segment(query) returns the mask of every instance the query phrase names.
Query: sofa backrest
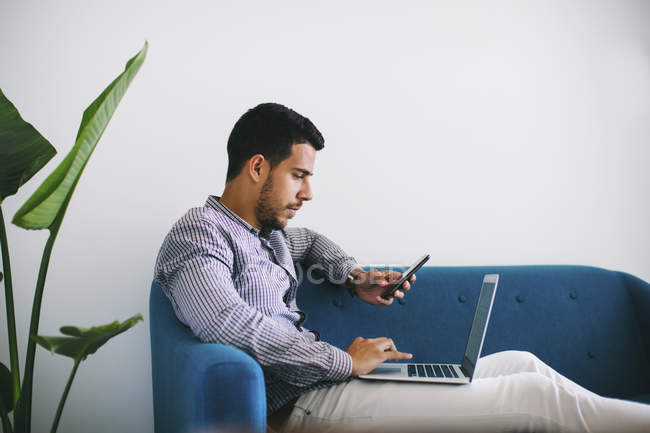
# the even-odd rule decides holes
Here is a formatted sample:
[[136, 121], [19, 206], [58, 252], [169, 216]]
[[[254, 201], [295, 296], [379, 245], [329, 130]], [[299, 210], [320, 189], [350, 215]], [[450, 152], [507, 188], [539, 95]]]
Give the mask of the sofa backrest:
[[385, 336], [393, 338], [398, 350], [414, 353], [413, 362], [443, 362], [460, 363], [464, 351], [484, 273], [498, 273], [500, 278], [482, 355], [505, 350], [528, 350], [561, 373], [594, 392], [610, 397], [627, 397], [650, 392], [650, 384], [647, 331], [639, 325], [648, 319], [639, 317], [626, 283], [626, 274], [592, 267], [576, 266], [444, 267], [425, 266], [417, 274], [417, 280], [402, 306], [396, 303], [389, 307], [373, 307], [349, 296], [342, 287], [325, 282], [318, 284], [304, 280], [298, 291], [297, 305], [308, 314], [304, 327], [319, 331], [323, 340], [344, 349], [359, 335], [365, 338]]

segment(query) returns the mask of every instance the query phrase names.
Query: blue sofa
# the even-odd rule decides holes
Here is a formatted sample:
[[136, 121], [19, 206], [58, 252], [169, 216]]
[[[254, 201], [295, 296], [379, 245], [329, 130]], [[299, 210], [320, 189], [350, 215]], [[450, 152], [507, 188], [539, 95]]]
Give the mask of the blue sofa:
[[[483, 349], [483, 355], [510, 349], [530, 351], [559, 372], [585, 387], [602, 395], [650, 403], [650, 284], [629, 274], [592, 267], [572, 266], [442, 267], [421, 268], [417, 275], [417, 281], [402, 306], [396, 303], [390, 307], [373, 307], [349, 296], [343, 288], [326, 283], [314, 284], [304, 281], [298, 291], [298, 306], [308, 314], [305, 327], [320, 331], [322, 339], [344, 349], [359, 335], [366, 337], [388, 336], [394, 339], [399, 350], [414, 353], [414, 361], [461, 362], [483, 275], [487, 273], [500, 273], [499, 285]], [[200, 343], [176, 318], [170, 304], [155, 281], [151, 287], [150, 313], [155, 433], [203, 431], [212, 428], [238, 428], [263, 433], [266, 428], [266, 407], [263, 374], [259, 365], [243, 351], [225, 345]]]

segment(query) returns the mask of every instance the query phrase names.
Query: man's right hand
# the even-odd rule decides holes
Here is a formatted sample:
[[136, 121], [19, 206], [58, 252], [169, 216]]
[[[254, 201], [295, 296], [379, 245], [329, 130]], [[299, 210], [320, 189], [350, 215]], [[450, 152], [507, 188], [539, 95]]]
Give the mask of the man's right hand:
[[346, 351], [352, 358], [353, 363], [352, 372], [352, 376], [356, 376], [369, 373], [386, 360], [390, 360], [411, 359], [413, 354], [398, 352], [394, 344], [392, 339], [383, 337], [377, 338], [365, 339], [361, 337], [357, 337]]

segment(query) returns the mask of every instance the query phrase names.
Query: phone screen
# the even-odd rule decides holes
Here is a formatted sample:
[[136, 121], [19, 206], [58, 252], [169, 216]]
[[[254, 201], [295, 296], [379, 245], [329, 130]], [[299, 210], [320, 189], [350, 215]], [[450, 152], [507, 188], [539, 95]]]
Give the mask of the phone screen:
[[386, 299], [393, 295], [395, 291], [401, 287], [403, 283], [407, 280], [425, 263], [429, 260], [430, 256], [427, 254], [422, 257], [412, 266], [406, 271], [402, 274], [402, 278], [390, 287], [387, 292], [386, 291], [382, 297]]

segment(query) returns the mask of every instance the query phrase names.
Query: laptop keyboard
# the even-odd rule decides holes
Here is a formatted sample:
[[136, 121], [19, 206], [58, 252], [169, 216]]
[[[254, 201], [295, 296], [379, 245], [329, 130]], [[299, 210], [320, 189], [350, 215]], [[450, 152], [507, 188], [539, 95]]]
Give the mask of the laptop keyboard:
[[434, 377], [459, 378], [455, 370], [451, 365], [437, 364], [408, 364], [408, 377]]

